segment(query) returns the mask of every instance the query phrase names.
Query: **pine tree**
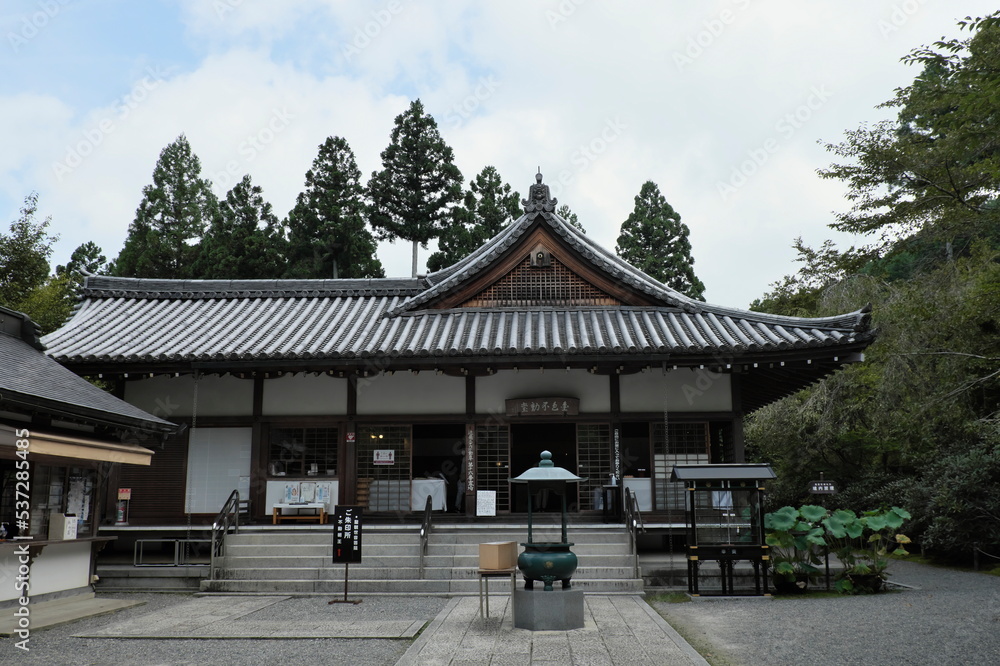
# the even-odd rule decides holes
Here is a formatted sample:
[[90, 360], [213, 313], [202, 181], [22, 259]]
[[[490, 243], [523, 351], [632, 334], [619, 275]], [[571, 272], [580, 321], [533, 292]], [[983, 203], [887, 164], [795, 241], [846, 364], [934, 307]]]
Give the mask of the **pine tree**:
[[226, 199], [220, 203], [219, 212], [205, 233], [195, 270], [197, 277], [205, 279], [223, 279], [280, 278], [285, 269], [283, 253], [285, 241], [282, 227], [277, 217], [273, 214], [271, 204], [264, 200], [261, 187], [253, 185], [250, 175], [246, 175], [227, 194]]
[[186, 137], [182, 134], [161, 152], [153, 172], [153, 183], [143, 188], [143, 197], [137, 210], [121, 253], [115, 261], [112, 273], [117, 276], [159, 278], [195, 278], [195, 262], [199, 252], [199, 244], [207, 226], [217, 213], [218, 203], [208, 180], [201, 177], [200, 159], [193, 153]]
[[556, 211], [557, 214], [582, 233], [586, 234], [586, 230], [579, 221], [577, 216], [567, 204], [562, 204]]
[[425, 247], [430, 240], [439, 236], [451, 215], [450, 208], [462, 199], [462, 175], [453, 162], [453, 151], [441, 138], [436, 121], [427, 113], [419, 99], [412, 102], [408, 110], [396, 117], [389, 146], [381, 153], [383, 170], [373, 173], [368, 186], [371, 201], [370, 220], [380, 237], [392, 241], [398, 238], [411, 241], [413, 245], [412, 264], [413, 277], [417, 274], [417, 245]]
[[637, 268], [671, 288], [692, 298], [703, 300], [705, 287], [694, 272], [688, 228], [660, 192], [658, 186], [651, 181], [647, 181], [636, 198], [634, 210], [622, 225], [616, 247], [616, 253]]
[[456, 263], [496, 235], [521, 213], [519, 192], [513, 190], [509, 184], [504, 183], [495, 167], [487, 165], [470, 184], [470, 189], [466, 191], [462, 205], [452, 209], [452, 222], [442, 230], [439, 240], [439, 251], [429, 257], [427, 264], [429, 270], [436, 271]]
[[296, 204], [288, 218], [289, 233], [287, 267], [284, 277], [307, 278], [355, 278], [382, 277], [384, 273], [381, 263], [376, 256], [377, 244], [365, 223], [363, 189], [360, 183], [361, 174], [352, 151], [346, 140], [340, 137], [329, 137], [319, 148], [319, 152], [305, 178], [305, 191], [299, 194]]

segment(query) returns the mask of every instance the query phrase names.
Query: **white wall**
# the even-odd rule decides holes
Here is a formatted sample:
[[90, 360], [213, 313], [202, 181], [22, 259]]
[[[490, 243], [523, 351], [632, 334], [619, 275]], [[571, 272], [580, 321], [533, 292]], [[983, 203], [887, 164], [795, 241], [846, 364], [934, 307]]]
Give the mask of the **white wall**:
[[465, 378], [439, 375], [432, 371], [423, 371], [416, 375], [406, 371], [358, 379], [357, 404], [357, 415], [425, 414], [461, 414], [465, 412]]
[[[34, 596], [88, 586], [90, 582], [91, 542], [85, 541], [68, 540], [63, 542], [46, 545], [31, 564], [28, 583], [30, 587], [27, 594]], [[0, 550], [0, 578], [5, 582], [0, 587], [0, 601], [7, 601], [20, 597], [24, 592], [15, 590], [14, 584], [20, 564], [15, 553], [15, 543], [4, 544]]]
[[[194, 376], [185, 375], [178, 377], [156, 376], [152, 378], [126, 381], [124, 400], [150, 413], [165, 419], [178, 416], [191, 416], [193, 410]], [[253, 380], [226, 376], [222, 377], [211, 375], [200, 377], [198, 384], [198, 399], [197, 416], [252, 416]]]
[[670, 411], [675, 412], [711, 412], [732, 410], [731, 375], [695, 369], [683, 369], [673, 370], [664, 375], [661, 369], [654, 368], [649, 372], [620, 376], [621, 411], [625, 413]]
[[543, 397], [567, 397], [580, 399], [580, 413], [606, 413], [610, 411], [610, 381], [607, 375], [596, 375], [584, 370], [530, 370], [502, 370], [490, 376], [476, 378], [476, 414], [505, 413], [505, 399]]
[[332, 377], [324, 374], [317, 376], [305, 373], [301, 373], [264, 380], [262, 412], [264, 416], [281, 415], [345, 415], [347, 406], [347, 379]]
[[238, 488], [242, 497], [249, 497], [249, 481], [251, 465], [251, 442], [252, 428], [195, 428], [190, 431], [185, 502], [185, 511], [193, 513], [218, 513], [233, 490]]

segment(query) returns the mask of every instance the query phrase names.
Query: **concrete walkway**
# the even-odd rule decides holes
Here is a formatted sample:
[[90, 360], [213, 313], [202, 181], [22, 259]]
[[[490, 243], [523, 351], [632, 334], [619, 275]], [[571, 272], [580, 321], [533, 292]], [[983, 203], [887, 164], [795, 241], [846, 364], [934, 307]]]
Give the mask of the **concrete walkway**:
[[707, 665], [706, 661], [692, 648], [651, 608], [638, 596], [585, 596], [585, 625], [583, 629], [568, 631], [533, 631], [512, 628], [509, 612], [509, 596], [491, 596], [491, 618], [480, 617], [478, 597], [453, 598], [397, 663], [398, 666], [465, 665], [585, 664], [590, 665]]
[[[92, 592], [67, 598], [29, 604], [31, 629], [42, 629], [76, 621], [82, 618], [93, 617], [114, 612], [143, 604], [145, 602], [122, 599], [98, 598]], [[18, 627], [18, 618], [14, 614], [16, 608], [11, 607], [0, 610], [0, 637], [12, 636]]]

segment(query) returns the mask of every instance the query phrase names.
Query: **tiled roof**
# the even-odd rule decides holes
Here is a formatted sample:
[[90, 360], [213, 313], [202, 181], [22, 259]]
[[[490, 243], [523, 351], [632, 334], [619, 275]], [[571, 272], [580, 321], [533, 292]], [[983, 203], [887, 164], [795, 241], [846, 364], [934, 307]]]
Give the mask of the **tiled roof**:
[[[762, 314], [703, 303], [679, 293], [648, 276], [600, 246], [553, 212], [556, 203], [538, 175], [525, 203], [525, 214], [473, 253], [452, 266], [419, 279], [301, 280], [196, 280], [184, 281], [88, 277], [75, 316], [62, 328], [43, 340], [54, 358], [69, 364], [180, 364], [200, 362], [253, 362], [314, 359], [334, 363], [357, 359], [453, 358], [468, 359], [527, 357], [542, 361], [569, 358], [624, 356], [652, 362], [698, 357], [844, 347], [861, 348], [873, 338], [866, 309], [820, 320]], [[497, 278], [489, 269], [501, 265], [537, 231], [605, 283], [637, 296], [629, 305], [542, 305], [502, 308], [458, 307], [464, 290]]]
[[[8, 409], [39, 411], [59, 417], [77, 419], [94, 424], [171, 431], [177, 429], [174, 425], [145, 412], [109, 394], [65, 368], [39, 350], [29, 334], [27, 341], [23, 335], [10, 334], [10, 328], [6, 327], [0, 334], [0, 405]], [[33, 332], [34, 326], [25, 315], [0, 307], [0, 317]]]
[[173, 283], [109, 278], [88, 279], [84, 300], [65, 327], [43, 339], [51, 356], [65, 363], [104, 362], [110, 363], [324, 359], [450, 357], [472, 358], [514, 356], [593, 355], [677, 356], [833, 347], [868, 339], [864, 312], [823, 319], [779, 317], [710, 306], [689, 313], [675, 307], [542, 307], [518, 309], [480, 309], [422, 310], [391, 317], [406, 301], [406, 296], [362, 293], [352, 284], [304, 290], [300, 280], [253, 284], [243, 280], [240, 289], [228, 289], [218, 281]]

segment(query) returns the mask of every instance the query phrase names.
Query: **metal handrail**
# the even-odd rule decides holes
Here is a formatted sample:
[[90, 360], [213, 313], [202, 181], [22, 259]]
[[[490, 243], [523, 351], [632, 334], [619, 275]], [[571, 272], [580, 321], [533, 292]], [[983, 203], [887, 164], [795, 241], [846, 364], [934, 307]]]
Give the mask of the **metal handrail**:
[[645, 532], [644, 526], [636, 497], [629, 488], [624, 488], [624, 516], [626, 529], [629, 535], [630, 547], [631, 553], [634, 559], [634, 578], [640, 578], [640, 569], [638, 560], [637, 543], [637, 536]]
[[432, 524], [432, 496], [428, 494], [425, 505], [423, 520], [420, 529], [419, 576], [422, 580], [424, 576], [424, 557], [427, 547]]
[[210, 579], [214, 581], [216, 573], [216, 557], [221, 557], [224, 553], [225, 537], [232, 526], [234, 533], [239, 533], [239, 520], [240, 498], [238, 489], [234, 489], [213, 522], [212, 527], [210, 572]]

